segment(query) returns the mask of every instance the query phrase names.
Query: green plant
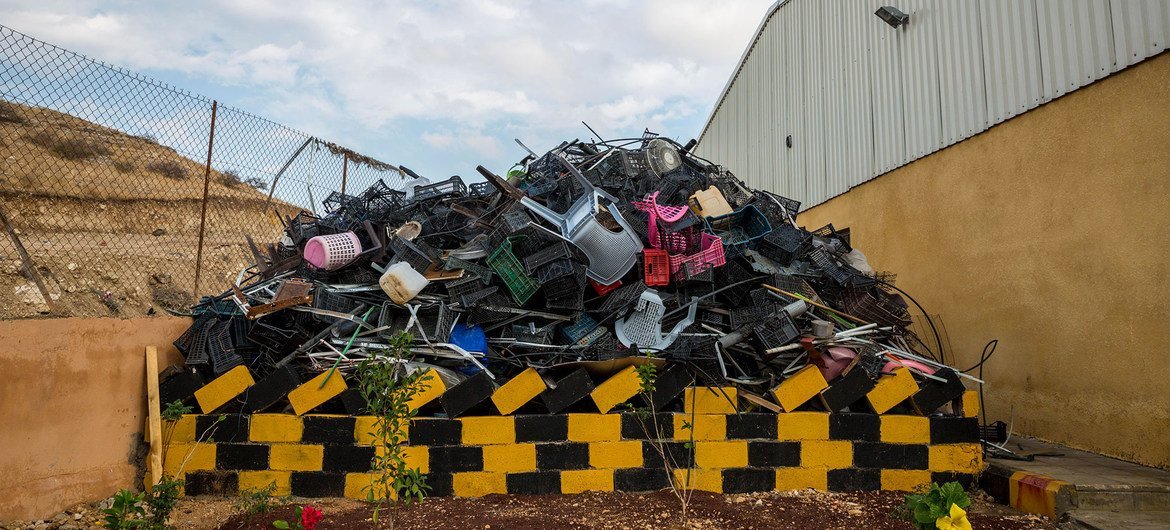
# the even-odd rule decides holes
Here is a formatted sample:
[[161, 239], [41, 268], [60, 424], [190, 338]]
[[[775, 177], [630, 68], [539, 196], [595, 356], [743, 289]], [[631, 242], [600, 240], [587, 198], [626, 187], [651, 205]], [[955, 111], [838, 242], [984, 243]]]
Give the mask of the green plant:
[[273, 496], [277, 486], [274, 481], [264, 487], [256, 489], [247, 489], [240, 492], [240, 496], [235, 503], [235, 508], [245, 513], [250, 516], [270, 512], [286, 504], [286, 500]]
[[174, 160], [155, 160], [146, 165], [146, 169], [171, 179], [179, 180], [186, 179], [188, 175], [187, 169], [180, 163]]
[[932, 483], [930, 487], [917, 493], [906, 495], [904, 505], [898, 508], [897, 514], [921, 530], [970, 530], [971, 526], [964, 511], [970, 504], [970, 499], [959, 482], [949, 482], [940, 487], [937, 483]]
[[154, 530], [162, 530], [171, 528], [167, 522], [179, 499], [182, 482], [163, 475], [159, 483], [155, 484], [144, 497], [144, 501], [147, 507], [147, 514], [145, 527]]
[[104, 527], [114, 530], [138, 529], [146, 523], [144, 519], [143, 495], [123, 488], [115, 494], [110, 507], [102, 510]]
[[[374, 476], [366, 498], [371, 502], [390, 502], [396, 498], [409, 503], [423, 500], [430, 488], [417, 468], [409, 467], [403, 447], [407, 439], [407, 428], [416, 412], [409, 404], [422, 389], [422, 385], [432, 377], [421, 370], [410, 371], [405, 367], [410, 355], [410, 345], [413, 337], [404, 331], [390, 340], [388, 349], [376, 353], [359, 364], [357, 370], [358, 390], [366, 401], [369, 414], [375, 417], [371, 434], [377, 449], [370, 466]], [[374, 509], [373, 517], [376, 523], [381, 505]], [[393, 512], [389, 521], [393, 527]]]
[[[647, 354], [642, 363], [635, 366], [635, 372], [639, 380], [639, 395], [647, 406], [643, 407], [626, 406], [633, 413], [648, 441], [662, 460], [667, 475], [670, 489], [680, 503], [683, 526], [687, 524], [688, 510], [694, 489], [691, 478], [692, 467], [689, 463], [694, 461], [694, 446], [693, 413], [690, 421], [684, 420], [679, 429], [689, 432], [688, 438], [683, 446], [686, 451], [685, 468], [676, 459], [676, 454], [670, 450], [669, 441], [664, 439], [660, 423], [654, 413], [656, 407], [654, 401], [655, 385], [657, 378], [657, 365], [653, 363], [651, 355]], [[682, 471], [683, 476], [680, 480], [678, 471]]]
[[323, 513], [318, 509], [310, 505], [297, 506], [296, 510], [299, 518], [292, 523], [282, 520], [277, 520], [273, 522], [273, 526], [281, 530], [288, 530], [292, 529], [303, 530], [314, 530], [323, 517]]

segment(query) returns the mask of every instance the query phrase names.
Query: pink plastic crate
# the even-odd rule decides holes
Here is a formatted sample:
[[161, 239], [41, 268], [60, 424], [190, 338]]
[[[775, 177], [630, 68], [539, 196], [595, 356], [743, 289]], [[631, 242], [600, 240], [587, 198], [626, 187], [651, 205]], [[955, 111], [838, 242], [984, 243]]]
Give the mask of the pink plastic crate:
[[335, 270], [351, 262], [363, 250], [360, 241], [356, 234], [352, 232], [342, 232], [344, 233], [316, 236], [307, 241], [304, 250], [304, 259], [315, 268], [326, 270]]
[[718, 267], [726, 264], [725, 255], [721, 238], [717, 236], [703, 232], [701, 236], [700, 250], [696, 253], [687, 255], [670, 255], [670, 269], [672, 274], [677, 272], [684, 263], [690, 263], [693, 270], [700, 270], [705, 267]]

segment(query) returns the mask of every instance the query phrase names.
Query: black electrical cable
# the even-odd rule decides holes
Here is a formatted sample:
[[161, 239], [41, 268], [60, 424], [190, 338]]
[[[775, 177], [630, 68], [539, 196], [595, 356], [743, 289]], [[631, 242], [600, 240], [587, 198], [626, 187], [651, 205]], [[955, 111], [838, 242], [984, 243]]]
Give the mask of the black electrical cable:
[[998, 344], [998, 339], [993, 339], [986, 344], [982, 352], [979, 362], [966, 370], [961, 370], [962, 373], [967, 373], [979, 368], [981, 369], [984, 363], [991, 358], [995, 351]]

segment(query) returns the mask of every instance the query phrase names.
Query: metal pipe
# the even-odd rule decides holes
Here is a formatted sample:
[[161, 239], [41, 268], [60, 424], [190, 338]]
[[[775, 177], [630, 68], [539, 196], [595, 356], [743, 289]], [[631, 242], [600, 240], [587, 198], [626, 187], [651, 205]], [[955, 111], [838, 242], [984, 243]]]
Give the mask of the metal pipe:
[[204, 245], [206, 218], [208, 202], [210, 175], [212, 157], [218, 106], [218, 102], [213, 100], [208, 146], [205, 168], [203, 193], [201, 206], [200, 225], [199, 231], [193, 295], [198, 298], [200, 290], [201, 264]]

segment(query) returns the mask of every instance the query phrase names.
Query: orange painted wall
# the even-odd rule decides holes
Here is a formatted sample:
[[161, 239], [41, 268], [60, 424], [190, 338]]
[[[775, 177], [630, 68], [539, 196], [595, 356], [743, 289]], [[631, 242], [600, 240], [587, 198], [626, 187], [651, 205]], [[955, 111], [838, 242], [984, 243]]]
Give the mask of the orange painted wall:
[[1169, 52], [1146, 61], [855, 188], [798, 216], [801, 224], [813, 229], [828, 223], [851, 228], [854, 245], [865, 252], [876, 269], [897, 272], [897, 284], [918, 299], [931, 314], [940, 314], [962, 368], [974, 365], [986, 341], [999, 338], [999, 349], [985, 370], [988, 419], [1014, 420], [1014, 431], [1154, 466], [1170, 467], [1170, 360], [1165, 353], [1170, 342], [1170, 75]]
[[132, 487], [136, 472], [134, 452], [142, 436], [145, 414], [145, 346], [156, 345], [160, 352], [160, 368], [182, 360], [171, 344], [190, 324], [190, 319], [169, 317], [129, 319], [85, 319], [77, 318], [0, 321], [0, 478], [0, 521], [49, 517], [76, 503], [102, 499], [125, 487]]

